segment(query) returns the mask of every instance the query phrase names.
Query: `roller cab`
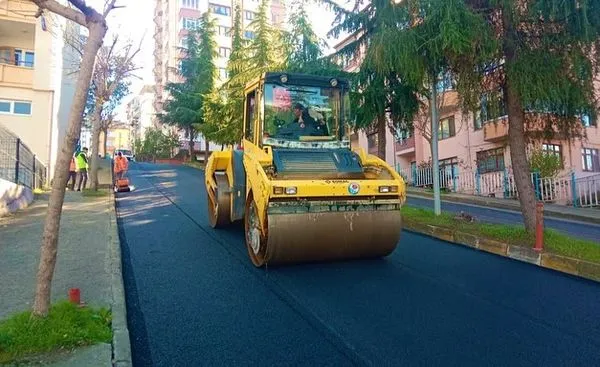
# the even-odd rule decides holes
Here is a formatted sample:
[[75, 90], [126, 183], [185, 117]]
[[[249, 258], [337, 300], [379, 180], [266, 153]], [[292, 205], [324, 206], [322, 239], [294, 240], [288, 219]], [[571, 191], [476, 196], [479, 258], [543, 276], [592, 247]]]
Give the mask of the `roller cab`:
[[244, 136], [240, 148], [221, 152], [214, 152], [208, 160], [205, 173], [209, 220], [214, 228], [226, 227], [234, 221], [243, 220], [249, 257], [255, 266], [380, 257], [389, 255], [396, 248], [401, 232], [401, 206], [405, 200], [405, 184], [401, 177], [382, 160], [359, 149], [352, 151], [346, 130], [349, 102], [347, 80], [301, 74], [267, 73], [246, 87], [244, 110]]

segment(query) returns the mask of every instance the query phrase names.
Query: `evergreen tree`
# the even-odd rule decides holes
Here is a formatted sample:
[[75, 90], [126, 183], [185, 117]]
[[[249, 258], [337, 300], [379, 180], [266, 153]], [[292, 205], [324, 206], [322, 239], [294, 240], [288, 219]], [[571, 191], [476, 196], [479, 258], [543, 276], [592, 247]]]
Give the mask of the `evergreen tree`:
[[249, 81], [248, 73], [244, 74], [250, 67], [247, 56], [248, 52], [248, 42], [243, 36], [243, 31], [240, 5], [234, 6], [233, 22], [233, 26], [231, 30], [232, 44], [232, 50], [228, 61], [227, 68], [228, 79], [220, 88], [216, 89], [208, 96], [207, 103], [204, 110], [206, 115], [207, 124], [203, 130], [206, 136], [218, 144], [233, 144], [241, 142], [243, 127], [243, 107], [244, 97], [243, 92], [246, 82]]
[[213, 90], [215, 86], [216, 68], [214, 60], [218, 57], [216, 53], [215, 30], [214, 22], [207, 13], [202, 16], [197, 27], [189, 31], [186, 41], [186, 46], [181, 52], [185, 55], [181, 58], [179, 73], [183, 81], [176, 83], [167, 83], [167, 90], [172, 98], [165, 105], [165, 113], [159, 116], [162, 122], [185, 130], [189, 140], [189, 154], [193, 155], [194, 138], [201, 127], [205, 122], [203, 107], [207, 97]]
[[[600, 0], [584, 0], [574, 1], [552, 0], [464, 0], [474, 11], [485, 15], [490, 28], [499, 41], [498, 53], [500, 61], [491, 75], [496, 77], [494, 82], [503, 92], [508, 120], [508, 137], [512, 167], [526, 229], [532, 234], [535, 229], [535, 195], [530, 174], [530, 165], [527, 159], [526, 148], [532, 139], [549, 139], [557, 134], [566, 138], [576, 138], [586, 135], [579, 116], [585, 114], [595, 119], [596, 106], [594, 79], [598, 74], [600, 55], [599, 41], [600, 27]], [[537, 136], [532, 133], [538, 131]]]
[[[366, 57], [353, 79], [353, 91], [351, 95], [352, 105], [356, 128], [366, 130], [376, 130], [378, 134], [378, 156], [385, 160], [386, 144], [386, 133], [389, 127], [397, 127], [410, 128], [412, 117], [418, 109], [418, 102], [414, 88], [403, 80], [402, 75], [394, 71], [382, 71]], [[360, 57], [361, 49], [365, 49], [368, 55], [371, 42], [388, 27], [395, 26], [400, 20], [393, 2], [382, 0], [373, 1], [360, 11], [356, 9], [348, 10], [332, 1], [323, 1], [337, 13], [335, 24], [329, 34], [337, 38], [343, 31], [353, 35], [353, 39], [333, 55], [338, 58], [355, 58]]]
[[285, 33], [283, 39], [285, 48], [287, 55], [287, 66], [286, 70], [293, 72], [305, 73], [318, 75], [345, 76], [340, 67], [328, 57], [324, 56], [323, 49], [327, 47], [326, 42], [318, 37], [312, 28], [311, 21], [306, 11], [307, 0], [295, 0], [291, 7], [290, 21], [293, 27], [289, 33]]

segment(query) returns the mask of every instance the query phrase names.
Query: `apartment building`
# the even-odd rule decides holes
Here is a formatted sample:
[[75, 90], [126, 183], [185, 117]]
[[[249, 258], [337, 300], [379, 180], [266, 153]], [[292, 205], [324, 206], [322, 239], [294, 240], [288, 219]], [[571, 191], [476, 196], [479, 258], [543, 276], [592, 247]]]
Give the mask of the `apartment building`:
[[[444, 78], [439, 84], [437, 89], [442, 101], [440, 106], [439, 141], [439, 157], [441, 170], [451, 177], [462, 174], [463, 178], [470, 174], [481, 175], [498, 173], [499, 180], [503, 180], [503, 173], [510, 175], [511, 170], [510, 147], [508, 143], [508, 122], [501, 92], [482, 95], [481, 110], [475, 113], [463, 114], [459, 106], [457, 93], [454, 89], [451, 78]], [[586, 116], [581, 116], [580, 120], [587, 135], [586, 139], [566, 140], [557, 135], [556, 139], [548, 140], [539, 139], [534, 144], [546, 152], [560, 156], [563, 163], [563, 173], [575, 172], [578, 178], [600, 173], [600, 132], [597, 122]], [[387, 132], [385, 161], [396, 167], [411, 183], [420, 180], [424, 182], [428, 179], [419, 178], [420, 167], [431, 165], [431, 151], [429, 142], [430, 130], [425, 127], [426, 121], [421, 117], [414, 120], [415, 128], [410, 131], [399, 131], [393, 134], [389, 128]], [[372, 154], [377, 154], [377, 129], [359, 132], [355, 138], [360, 146]], [[364, 48], [353, 57], [342, 61], [345, 70], [350, 72], [359, 70], [361, 61], [364, 56]], [[334, 49], [339, 50], [356, 37], [351, 35], [337, 44]], [[540, 133], [541, 129], [539, 124], [528, 125], [528, 134]], [[500, 108], [487, 108], [492, 98], [495, 98], [495, 105]], [[497, 187], [502, 188], [501, 182]]]
[[24, 144], [28, 146], [40, 161], [48, 167], [48, 179], [52, 178], [58, 152], [66, 134], [69, 112], [74, 93], [77, 53], [63, 41], [65, 32], [71, 35], [79, 36], [79, 26], [60, 17], [47, 13], [38, 18], [34, 18], [38, 8], [30, 1], [14, 0], [0, 0], [0, 124], [18, 136]]
[[127, 120], [132, 127], [132, 137], [140, 139], [144, 137], [146, 130], [154, 125], [153, 121], [155, 117], [154, 104], [154, 85], [145, 85], [135, 97], [127, 104], [126, 109]]
[[[216, 62], [219, 72], [219, 84], [227, 79], [226, 67], [231, 51], [232, 44], [231, 29], [233, 25], [233, 14], [235, 5], [239, 4], [242, 9], [242, 17], [244, 28], [244, 35], [247, 39], [251, 39], [255, 36], [253, 31], [247, 26], [254, 20], [261, 0], [156, 0], [154, 17], [155, 29], [154, 37], [155, 43], [155, 49], [154, 53], [155, 65], [153, 72], [155, 77], [154, 100], [154, 110], [158, 112], [162, 111], [165, 102], [168, 98], [166, 87], [167, 83], [180, 81], [180, 77], [177, 72], [181, 55], [181, 48], [185, 46], [185, 40], [189, 29], [195, 27], [201, 15], [209, 11], [213, 16], [216, 23], [216, 44], [218, 55]], [[282, 0], [271, 0], [270, 13], [272, 24], [282, 28], [285, 21], [285, 6]], [[199, 136], [196, 141], [200, 147], [205, 145], [203, 137]], [[187, 140], [182, 132], [182, 143], [187, 145]], [[210, 150], [217, 150], [221, 148], [211, 144]]]

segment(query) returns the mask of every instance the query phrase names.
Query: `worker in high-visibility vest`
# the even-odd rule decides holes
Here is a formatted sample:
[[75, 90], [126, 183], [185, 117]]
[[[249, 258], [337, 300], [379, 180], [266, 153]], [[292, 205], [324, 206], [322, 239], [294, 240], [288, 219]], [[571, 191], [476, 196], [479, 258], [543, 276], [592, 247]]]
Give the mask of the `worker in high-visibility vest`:
[[[69, 170], [69, 174], [68, 185], [69, 190], [73, 191], [76, 182], [77, 172], [77, 168], [76, 164], [75, 155], [74, 154], [71, 158]], [[69, 183], [70, 180], [70, 185]]]
[[88, 160], [87, 156], [88, 148], [84, 147], [82, 151], [76, 154], [75, 160], [76, 168], [79, 173], [79, 178], [78, 187], [77, 191], [81, 191], [82, 187], [83, 182], [83, 189], [87, 188], [86, 187], [88, 177], [87, 173], [88, 169]]
[[115, 179], [117, 180], [123, 178], [128, 168], [128, 159], [122, 156], [122, 152], [119, 151], [117, 156], [115, 157], [114, 162], [114, 167]]

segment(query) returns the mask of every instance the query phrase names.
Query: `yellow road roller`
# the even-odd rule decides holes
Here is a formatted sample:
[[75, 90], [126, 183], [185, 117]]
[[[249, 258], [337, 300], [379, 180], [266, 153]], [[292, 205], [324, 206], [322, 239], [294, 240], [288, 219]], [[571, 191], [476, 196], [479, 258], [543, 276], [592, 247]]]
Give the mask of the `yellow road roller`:
[[213, 228], [222, 228], [242, 219], [245, 225], [245, 242], [251, 262], [257, 266], [384, 257], [393, 252], [399, 240], [401, 231], [401, 206], [406, 199], [405, 183], [395, 170], [378, 157], [367, 154], [362, 148], [352, 149], [349, 137], [349, 83], [345, 79], [302, 74], [270, 72], [247, 84], [245, 91], [243, 138], [240, 145], [230, 150], [213, 152], [206, 164], [205, 175], [210, 223]]

